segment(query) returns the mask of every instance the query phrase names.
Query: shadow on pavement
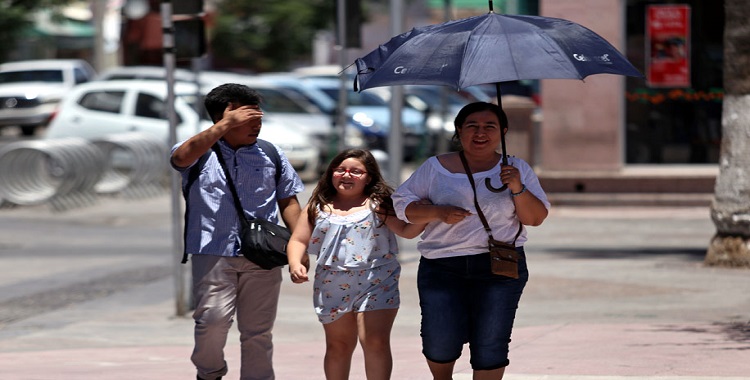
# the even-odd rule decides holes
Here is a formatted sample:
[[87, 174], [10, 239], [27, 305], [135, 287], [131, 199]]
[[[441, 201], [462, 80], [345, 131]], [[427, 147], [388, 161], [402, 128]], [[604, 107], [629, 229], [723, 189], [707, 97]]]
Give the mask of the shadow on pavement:
[[569, 258], [592, 259], [623, 259], [636, 257], [653, 256], [675, 256], [684, 258], [685, 260], [698, 262], [703, 260], [706, 254], [706, 249], [670, 247], [660, 248], [593, 248], [589, 247], [583, 248], [573, 248], [568, 247], [557, 249], [553, 248], [537, 249], [540, 251], [568, 256]]

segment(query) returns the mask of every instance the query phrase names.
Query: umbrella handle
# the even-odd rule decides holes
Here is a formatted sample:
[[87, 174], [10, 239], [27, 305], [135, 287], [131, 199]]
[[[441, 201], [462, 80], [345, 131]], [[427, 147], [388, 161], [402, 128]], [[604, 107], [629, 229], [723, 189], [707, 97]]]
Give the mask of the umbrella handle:
[[[500, 188], [496, 188], [492, 185], [490, 177], [485, 178], [485, 184], [488, 189], [489, 190], [494, 193], [499, 193], [507, 189], [508, 185], [504, 183]], [[505, 133], [502, 133], [501, 136], [502, 158], [503, 165], [508, 165], [507, 155], [506, 154]]]

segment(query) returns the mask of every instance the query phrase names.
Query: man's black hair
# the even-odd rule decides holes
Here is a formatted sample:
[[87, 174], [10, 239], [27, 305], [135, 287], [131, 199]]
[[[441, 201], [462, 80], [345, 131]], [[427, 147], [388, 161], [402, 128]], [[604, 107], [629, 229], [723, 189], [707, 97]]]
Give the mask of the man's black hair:
[[230, 103], [234, 103], [240, 106], [247, 105], [259, 105], [261, 102], [261, 97], [258, 92], [245, 85], [232, 83], [228, 83], [219, 86], [211, 90], [206, 96], [204, 100], [205, 107], [213, 122], [217, 122], [222, 119], [224, 111]]

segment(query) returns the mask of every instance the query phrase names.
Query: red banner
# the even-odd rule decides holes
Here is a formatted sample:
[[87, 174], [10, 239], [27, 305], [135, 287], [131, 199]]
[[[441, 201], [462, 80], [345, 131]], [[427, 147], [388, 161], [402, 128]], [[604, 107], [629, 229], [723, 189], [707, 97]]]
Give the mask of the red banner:
[[646, 50], [648, 59], [647, 66], [647, 80], [650, 87], [691, 87], [690, 48], [690, 5], [651, 5], [647, 7], [646, 28]]

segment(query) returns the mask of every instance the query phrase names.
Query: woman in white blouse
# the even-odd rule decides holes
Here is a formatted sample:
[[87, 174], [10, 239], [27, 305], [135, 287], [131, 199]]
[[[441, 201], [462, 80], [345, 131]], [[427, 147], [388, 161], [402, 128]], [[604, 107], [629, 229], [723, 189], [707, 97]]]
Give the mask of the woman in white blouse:
[[[507, 116], [496, 104], [480, 102], [467, 105], [458, 114], [454, 122], [455, 136], [462, 150], [428, 158], [393, 194], [394, 207], [398, 217], [411, 223], [428, 223], [418, 245], [421, 256], [418, 275], [418, 285], [422, 315], [421, 331], [423, 351], [435, 380], [451, 379], [455, 362], [460, 356], [464, 344], [469, 343], [474, 380], [501, 379], [508, 363], [508, 346], [516, 310], [528, 276], [523, 245], [527, 238], [525, 226], [539, 226], [547, 216], [550, 205], [536, 175], [526, 162], [516, 157], [508, 157], [508, 165], [502, 164], [502, 156], [496, 150], [508, 128]], [[516, 245], [518, 279], [492, 274], [488, 242], [489, 233], [494, 240]], [[477, 202], [488, 223], [489, 232], [477, 213]], [[507, 190], [496, 192], [489, 187], [497, 188], [507, 184]], [[469, 180], [465, 166], [470, 170], [475, 187]], [[429, 199], [432, 204], [427, 204], [421, 199]], [[493, 186], [485, 186], [486, 178]]]

